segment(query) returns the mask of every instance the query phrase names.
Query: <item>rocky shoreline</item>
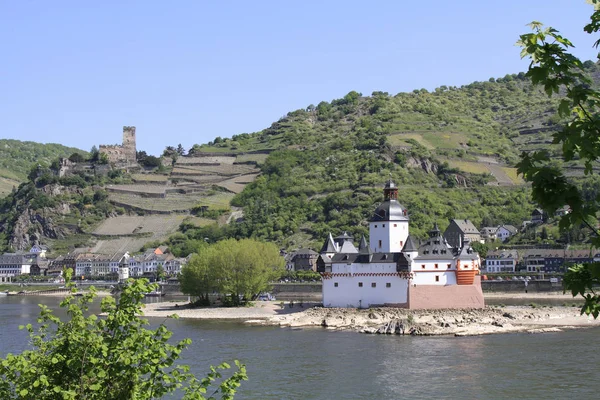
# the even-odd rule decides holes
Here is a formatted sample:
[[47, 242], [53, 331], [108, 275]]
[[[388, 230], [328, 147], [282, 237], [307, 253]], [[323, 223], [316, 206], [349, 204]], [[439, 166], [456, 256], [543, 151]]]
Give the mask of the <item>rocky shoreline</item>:
[[165, 317], [174, 313], [182, 318], [220, 320], [234, 320], [257, 325], [268, 325], [293, 328], [321, 328], [338, 331], [350, 331], [372, 334], [424, 335], [445, 335], [464, 336], [503, 333], [524, 332], [536, 333], [561, 331], [567, 329], [600, 326], [600, 321], [580, 314], [580, 307], [550, 306], [489, 306], [483, 309], [411, 310], [391, 308], [353, 309], [344, 308], [300, 307], [290, 308], [274, 302], [257, 302], [254, 306], [235, 308], [189, 308], [171, 303], [147, 304], [143, 314], [148, 317]]
[[302, 327], [319, 326], [333, 330], [346, 330], [372, 334], [427, 335], [443, 335], [466, 336], [501, 333], [522, 332], [537, 333], [562, 331], [560, 330], [585, 327], [600, 326], [600, 321], [580, 315], [578, 307], [549, 307], [533, 308], [529, 306], [508, 306], [506, 307], [487, 307], [483, 309], [463, 310], [412, 310], [380, 308], [366, 310], [313, 308], [304, 312], [274, 317], [264, 323], [288, 327]]

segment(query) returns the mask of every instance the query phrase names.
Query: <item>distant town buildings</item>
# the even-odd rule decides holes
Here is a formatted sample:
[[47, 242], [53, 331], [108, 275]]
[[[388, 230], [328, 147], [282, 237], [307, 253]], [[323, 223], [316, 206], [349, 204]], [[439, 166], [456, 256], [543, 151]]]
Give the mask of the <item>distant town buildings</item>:
[[455, 248], [462, 248], [464, 243], [467, 242], [471, 243], [482, 242], [482, 235], [470, 220], [466, 219], [452, 219], [444, 232], [444, 238], [448, 241], [449, 245]]
[[27, 274], [34, 275], [61, 276], [65, 269], [69, 268], [73, 270], [75, 278], [80, 279], [97, 278], [126, 279], [130, 277], [141, 277], [156, 278], [160, 268], [165, 277], [175, 277], [181, 272], [181, 268], [187, 263], [188, 258], [178, 258], [167, 252], [167, 248], [163, 246], [155, 249], [151, 249], [142, 254], [132, 256], [127, 252], [108, 255], [84, 252], [80, 250], [48, 260], [45, 256], [47, 248], [43, 246], [34, 246], [28, 253], [6, 253], [0, 256], [0, 281]]
[[518, 254], [516, 250], [497, 250], [488, 252], [487, 256], [485, 260], [485, 271], [491, 273], [496, 273], [515, 272], [518, 260]]
[[318, 253], [310, 249], [300, 249], [291, 255], [291, 261], [293, 270], [298, 271], [316, 271], [317, 267], [316, 262], [319, 255]]

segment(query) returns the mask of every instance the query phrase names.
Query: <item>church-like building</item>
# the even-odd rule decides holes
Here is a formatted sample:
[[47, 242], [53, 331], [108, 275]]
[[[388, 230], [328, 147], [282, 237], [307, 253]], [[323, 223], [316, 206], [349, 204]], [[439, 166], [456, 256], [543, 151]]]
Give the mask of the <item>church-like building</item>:
[[335, 238], [330, 233], [324, 244], [317, 262], [317, 267], [323, 278], [322, 294], [324, 307], [341, 307], [364, 308], [379, 306], [389, 306], [413, 309], [466, 308], [484, 308], [484, 302], [479, 273], [480, 259], [467, 240], [463, 243], [461, 248], [454, 248], [449, 245], [436, 224], [429, 233], [428, 238], [421, 243], [409, 234], [409, 218], [407, 209], [398, 202], [398, 187], [390, 180], [384, 188], [384, 202], [378, 206], [369, 222], [369, 244], [363, 236], [357, 249], [352, 237], [345, 233]]

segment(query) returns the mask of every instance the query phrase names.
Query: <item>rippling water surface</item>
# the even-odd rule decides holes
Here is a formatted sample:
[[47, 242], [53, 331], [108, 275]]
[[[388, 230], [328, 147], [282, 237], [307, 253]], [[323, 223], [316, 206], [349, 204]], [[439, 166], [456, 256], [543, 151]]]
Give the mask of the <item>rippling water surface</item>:
[[[246, 364], [250, 380], [243, 383], [236, 399], [480, 399], [554, 399], [562, 398], [595, 399], [600, 397], [600, 374], [597, 367], [600, 348], [600, 329], [582, 329], [559, 333], [535, 334], [510, 334], [473, 337], [410, 337], [380, 336], [312, 329], [298, 330], [285, 328], [245, 326], [241, 323], [185, 320], [168, 320], [175, 339], [190, 337], [194, 342], [185, 353], [184, 362], [189, 363], [199, 373], [205, 371], [207, 365], [238, 359]], [[59, 303], [57, 298], [15, 297], [0, 297], [0, 354], [22, 350], [26, 345], [26, 337], [17, 325], [33, 321], [37, 315], [37, 303], [42, 302], [51, 306]]]

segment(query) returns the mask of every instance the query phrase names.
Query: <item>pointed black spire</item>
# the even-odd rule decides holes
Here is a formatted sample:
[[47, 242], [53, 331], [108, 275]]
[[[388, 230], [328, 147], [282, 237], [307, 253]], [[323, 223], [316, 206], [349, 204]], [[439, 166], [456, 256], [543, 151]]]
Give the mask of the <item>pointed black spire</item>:
[[368, 246], [366, 239], [364, 235], [362, 235], [359, 246], [359, 251], [361, 251], [369, 247]]
[[390, 178], [386, 184], [384, 190], [384, 198], [386, 201], [393, 200], [397, 200], [398, 198], [398, 189], [394, 182]]
[[440, 236], [441, 231], [440, 230], [438, 226], [437, 222], [435, 222], [434, 225], [433, 229], [429, 231], [429, 237], [432, 238]]
[[402, 249], [402, 252], [406, 252], [405, 253], [418, 251], [418, 244], [415, 243], [415, 240], [412, 235], [409, 235]]
[[337, 252], [337, 249], [332, 236], [330, 232], [329, 235], [324, 244], [321, 250], [321, 253], [333, 253]]

